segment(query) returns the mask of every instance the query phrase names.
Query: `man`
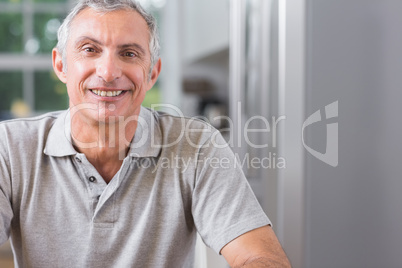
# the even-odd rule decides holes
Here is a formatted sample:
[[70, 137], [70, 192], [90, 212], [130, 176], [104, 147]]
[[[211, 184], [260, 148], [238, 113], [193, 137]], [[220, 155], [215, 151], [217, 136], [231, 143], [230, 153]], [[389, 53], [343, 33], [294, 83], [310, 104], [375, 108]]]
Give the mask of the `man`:
[[[88, 0], [79, 2], [59, 29], [59, 43], [53, 51], [53, 67], [59, 79], [66, 84], [70, 101], [69, 111], [51, 113], [36, 118], [14, 120], [0, 124], [0, 245], [10, 236], [15, 256], [16, 267], [192, 267], [196, 232], [200, 234], [206, 244], [225, 257], [232, 267], [290, 267], [289, 263], [270, 226], [270, 222], [260, 208], [231, 152], [218, 132], [200, 121], [176, 117], [142, 108], [141, 104], [147, 91], [154, 85], [161, 70], [161, 61], [158, 55], [159, 46], [154, 19], [132, 0], [110, 1]], [[210, 159], [225, 159], [226, 166], [213, 166]]]

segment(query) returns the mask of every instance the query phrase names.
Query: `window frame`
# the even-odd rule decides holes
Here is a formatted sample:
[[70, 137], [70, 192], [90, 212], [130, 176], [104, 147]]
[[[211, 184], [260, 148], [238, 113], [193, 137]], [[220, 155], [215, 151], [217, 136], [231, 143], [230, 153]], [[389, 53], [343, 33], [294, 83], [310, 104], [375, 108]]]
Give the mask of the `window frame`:
[[22, 91], [23, 101], [29, 106], [33, 113], [37, 113], [42, 112], [35, 109], [35, 92], [34, 83], [35, 72], [40, 71], [52, 71], [52, 62], [51, 53], [44, 53], [40, 52], [36, 54], [31, 54], [26, 51], [25, 44], [31, 39], [35, 37], [34, 32], [35, 14], [48, 14], [50, 13], [59, 14], [65, 17], [74, 4], [74, 0], [66, 0], [65, 2], [55, 3], [48, 3], [44, 2], [40, 3], [35, 3], [34, 0], [21, 0], [21, 3], [1, 2], [0, 5], [0, 15], [6, 13], [18, 13], [22, 14], [22, 44], [23, 50], [20, 52], [0, 52], [0, 72], [17, 71], [21, 71], [23, 75]]

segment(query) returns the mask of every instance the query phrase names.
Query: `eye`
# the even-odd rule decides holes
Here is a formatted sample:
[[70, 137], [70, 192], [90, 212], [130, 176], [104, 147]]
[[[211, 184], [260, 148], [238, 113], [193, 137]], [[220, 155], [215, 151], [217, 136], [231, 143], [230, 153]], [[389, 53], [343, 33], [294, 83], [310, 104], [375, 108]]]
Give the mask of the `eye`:
[[123, 55], [125, 57], [132, 58], [136, 57], [136, 54], [134, 52], [126, 51], [128, 52], [124, 52]]
[[84, 51], [90, 53], [94, 53], [95, 51], [95, 49], [91, 47], [86, 47], [85, 46]]

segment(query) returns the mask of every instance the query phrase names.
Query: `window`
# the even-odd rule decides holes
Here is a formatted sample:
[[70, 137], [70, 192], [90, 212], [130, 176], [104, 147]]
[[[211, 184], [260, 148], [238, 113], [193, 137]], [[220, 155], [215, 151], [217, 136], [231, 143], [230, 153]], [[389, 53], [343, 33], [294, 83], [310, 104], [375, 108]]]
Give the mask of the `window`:
[[51, 64], [51, 51], [57, 41], [57, 30], [71, 5], [70, 0], [0, 0], [0, 46], [0, 92], [1, 96], [0, 103], [0, 119], [6, 119], [17, 116], [26, 116], [46, 111], [64, 109], [69, 105], [65, 86], [54, 75]]
[[[74, 0], [0, 0], [0, 95], [0, 120], [23, 116], [28, 116], [55, 110], [67, 109], [68, 105], [68, 97], [65, 85], [58, 80], [53, 71], [51, 60], [51, 52], [57, 41], [57, 31], [67, 13], [75, 2]], [[147, 95], [144, 105], [149, 106], [153, 103], [157, 103], [161, 100], [157, 83], [154, 88]], [[158, 17], [158, 9], [145, 1], [140, 1]], [[152, 0], [157, 4], [162, 0]]]

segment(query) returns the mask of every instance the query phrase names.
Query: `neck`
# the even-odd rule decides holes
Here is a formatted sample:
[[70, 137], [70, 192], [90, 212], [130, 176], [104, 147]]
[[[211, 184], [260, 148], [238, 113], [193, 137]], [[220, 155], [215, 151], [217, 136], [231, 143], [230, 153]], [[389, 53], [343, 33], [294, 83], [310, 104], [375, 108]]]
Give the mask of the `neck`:
[[121, 167], [123, 160], [126, 156], [129, 150], [130, 143], [134, 136], [137, 127], [138, 121], [132, 121], [127, 122], [123, 121], [117, 122], [95, 122], [91, 123], [83, 121], [79, 116], [74, 116], [71, 122], [71, 133], [75, 148], [79, 152], [84, 154], [88, 160], [96, 169], [107, 183], [111, 180]]

